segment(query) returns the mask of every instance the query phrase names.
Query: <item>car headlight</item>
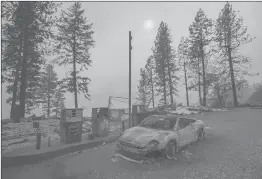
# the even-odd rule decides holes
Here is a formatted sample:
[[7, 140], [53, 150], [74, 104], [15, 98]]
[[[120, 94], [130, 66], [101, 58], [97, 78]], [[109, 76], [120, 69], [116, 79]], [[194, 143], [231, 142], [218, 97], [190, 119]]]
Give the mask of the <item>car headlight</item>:
[[159, 144], [159, 142], [157, 141], [151, 141], [151, 143], [150, 141], [146, 147], [146, 149], [150, 150], [154, 150], [157, 149], [157, 148]]

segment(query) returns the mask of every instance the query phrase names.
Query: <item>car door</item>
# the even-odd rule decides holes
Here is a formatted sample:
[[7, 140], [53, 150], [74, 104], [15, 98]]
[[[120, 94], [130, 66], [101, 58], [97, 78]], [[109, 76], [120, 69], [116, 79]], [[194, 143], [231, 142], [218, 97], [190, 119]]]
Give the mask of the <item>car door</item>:
[[192, 137], [193, 132], [192, 131], [192, 126], [190, 125], [190, 121], [185, 118], [179, 118], [177, 132], [178, 132], [179, 140], [179, 144], [181, 147], [186, 145], [192, 141], [193, 140]]
[[195, 142], [197, 140], [198, 136], [198, 131], [196, 125], [193, 123], [197, 121], [193, 120], [194, 119], [188, 119], [190, 120], [190, 125], [192, 128], [192, 142]]
[[187, 144], [191, 143], [192, 142], [195, 140], [195, 130], [193, 125], [192, 124], [192, 120], [187, 118], [180, 118], [185, 122], [183, 123], [187, 126], [185, 128], [187, 132]]

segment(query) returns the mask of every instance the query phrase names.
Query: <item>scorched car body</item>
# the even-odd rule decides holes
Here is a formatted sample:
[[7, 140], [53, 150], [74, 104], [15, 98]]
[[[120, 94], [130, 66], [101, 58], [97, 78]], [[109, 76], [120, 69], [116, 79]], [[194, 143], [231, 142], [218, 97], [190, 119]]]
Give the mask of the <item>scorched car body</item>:
[[144, 159], [148, 159], [152, 154], [161, 152], [167, 159], [171, 159], [175, 157], [175, 153], [179, 151], [180, 148], [197, 141], [198, 140], [204, 140], [204, 122], [200, 120], [173, 115], [153, 115], [143, 120], [138, 126], [128, 129], [120, 136], [118, 141], [116, 150], [119, 156], [130, 161], [140, 161]]

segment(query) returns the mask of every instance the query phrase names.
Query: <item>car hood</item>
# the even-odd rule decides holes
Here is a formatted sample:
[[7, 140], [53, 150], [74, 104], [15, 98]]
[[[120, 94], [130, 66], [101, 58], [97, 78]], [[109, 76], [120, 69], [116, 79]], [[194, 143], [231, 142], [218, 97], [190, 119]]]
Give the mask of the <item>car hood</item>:
[[135, 145], [143, 147], [147, 145], [151, 140], [156, 140], [160, 142], [159, 139], [163, 136], [165, 136], [169, 134], [169, 132], [158, 130], [141, 127], [137, 127], [134, 127], [127, 130], [120, 136], [119, 140], [125, 142]]

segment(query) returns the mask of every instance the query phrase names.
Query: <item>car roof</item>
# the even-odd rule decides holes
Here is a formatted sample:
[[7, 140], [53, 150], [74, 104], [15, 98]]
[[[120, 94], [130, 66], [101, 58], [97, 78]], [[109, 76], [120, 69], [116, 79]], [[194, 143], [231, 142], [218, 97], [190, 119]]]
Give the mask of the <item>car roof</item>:
[[196, 120], [196, 118], [193, 118], [182, 116], [177, 115], [173, 114], [169, 114], [165, 115], [152, 115], [147, 118], [151, 117], [155, 117], [161, 119], [159, 118], [164, 118], [164, 119], [169, 118], [172, 117], [170, 118], [174, 117], [179, 118], [183, 118], [187, 119]]
[[164, 118], [167, 119], [165, 118], [175, 117], [179, 118], [179, 116], [171, 114], [172, 115], [152, 115], [148, 117], [155, 117], [161, 119], [159, 118]]

